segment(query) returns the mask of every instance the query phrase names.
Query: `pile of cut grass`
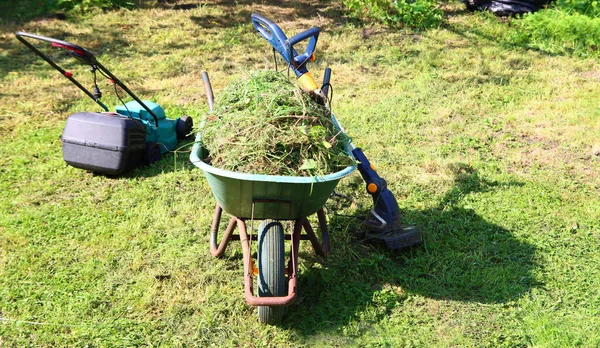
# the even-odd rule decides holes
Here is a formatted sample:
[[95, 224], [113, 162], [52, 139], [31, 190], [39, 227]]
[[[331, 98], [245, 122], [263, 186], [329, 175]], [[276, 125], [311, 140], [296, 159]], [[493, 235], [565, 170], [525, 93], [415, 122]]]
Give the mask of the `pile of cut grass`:
[[203, 146], [208, 150], [210, 165], [227, 170], [255, 174], [282, 175], [291, 176], [313, 176], [331, 174], [352, 164], [352, 160], [345, 151], [349, 140], [346, 134], [337, 130], [330, 118], [330, 111], [292, 83], [281, 73], [270, 71], [261, 71], [251, 74], [248, 78], [235, 81], [223, 90], [217, 99], [214, 112], [207, 116], [201, 130]]

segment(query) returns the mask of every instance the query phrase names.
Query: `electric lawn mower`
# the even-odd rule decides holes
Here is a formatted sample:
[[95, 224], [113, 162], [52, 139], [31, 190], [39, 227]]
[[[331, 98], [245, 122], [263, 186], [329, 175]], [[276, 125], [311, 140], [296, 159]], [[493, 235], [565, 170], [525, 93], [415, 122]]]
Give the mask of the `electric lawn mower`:
[[[113, 74], [99, 62], [91, 52], [77, 45], [64, 41], [23, 32], [16, 32], [17, 39], [66, 77], [102, 108], [104, 112], [78, 112], [68, 117], [62, 136], [63, 159], [71, 166], [107, 175], [119, 175], [143, 163], [148, 164], [158, 161], [161, 155], [175, 148], [179, 139], [184, 139], [193, 129], [193, 119], [186, 115], [176, 119], [167, 118], [162, 107], [154, 102], [141, 100]], [[73, 73], [64, 70], [49, 57], [32, 44], [26, 39], [32, 39], [50, 43], [51, 47], [68, 50], [71, 56], [81, 63], [89, 66], [94, 79], [93, 92], [84, 87], [73, 77]], [[102, 94], [97, 83], [97, 73], [110, 80], [115, 89], [115, 93], [123, 104], [115, 107], [115, 112], [109, 112], [109, 108], [100, 101]], [[117, 92], [117, 86], [124, 90], [134, 100], [124, 103]]]

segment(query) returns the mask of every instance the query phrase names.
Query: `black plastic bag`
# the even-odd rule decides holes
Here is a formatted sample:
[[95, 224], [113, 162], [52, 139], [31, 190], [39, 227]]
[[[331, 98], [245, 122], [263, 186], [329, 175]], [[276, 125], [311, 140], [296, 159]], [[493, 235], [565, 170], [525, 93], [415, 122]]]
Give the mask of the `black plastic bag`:
[[550, 1], [546, 0], [462, 0], [468, 9], [474, 11], [476, 10], [481, 11], [487, 10], [498, 16], [512, 16], [537, 11], [544, 5]]

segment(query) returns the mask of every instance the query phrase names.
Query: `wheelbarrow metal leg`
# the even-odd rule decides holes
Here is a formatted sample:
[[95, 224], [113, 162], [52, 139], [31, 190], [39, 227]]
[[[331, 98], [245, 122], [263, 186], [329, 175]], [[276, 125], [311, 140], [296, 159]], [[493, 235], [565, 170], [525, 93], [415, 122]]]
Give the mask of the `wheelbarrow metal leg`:
[[322, 249], [325, 254], [326, 254], [330, 251], [329, 239], [326, 216], [323, 208], [322, 208], [317, 212], [319, 227], [321, 231], [322, 241]]
[[309, 239], [316, 254], [320, 256], [325, 257], [326, 255], [322, 245], [318, 240], [309, 221], [305, 218], [302, 223], [304, 229], [308, 238]]
[[230, 239], [235, 228], [237, 218], [233, 217], [230, 220], [227, 228], [222, 238], [220, 243], [217, 248], [217, 243], [218, 231], [221, 217], [222, 213], [222, 208], [217, 204], [215, 208], [215, 211], [211, 228], [210, 241], [210, 252], [212, 256], [217, 257], [221, 257], [224, 253]]

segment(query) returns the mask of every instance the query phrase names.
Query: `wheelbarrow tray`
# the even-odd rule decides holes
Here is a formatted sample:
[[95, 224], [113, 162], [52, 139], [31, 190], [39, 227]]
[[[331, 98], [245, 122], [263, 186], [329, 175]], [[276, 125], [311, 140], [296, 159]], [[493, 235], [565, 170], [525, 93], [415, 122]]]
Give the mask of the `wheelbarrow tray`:
[[[322, 176], [301, 177], [252, 174], [230, 171], [214, 167], [203, 161], [207, 157], [208, 153], [202, 145], [202, 136], [201, 131], [197, 133], [190, 157], [191, 162], [203, 171], [206, 177], [210, 188], [219, 206], [228, 213], [239, 218], [290, 220], [299, 219], [312, 215], [322, 208], [339, 181], [353, 172], [357, 168], [355, 163], [337, 172]], [[334, 124], [339, 128], [339, 123], [333, 118]], [[351, 155], [351, 150], [348, 146], [346, 152]]]

